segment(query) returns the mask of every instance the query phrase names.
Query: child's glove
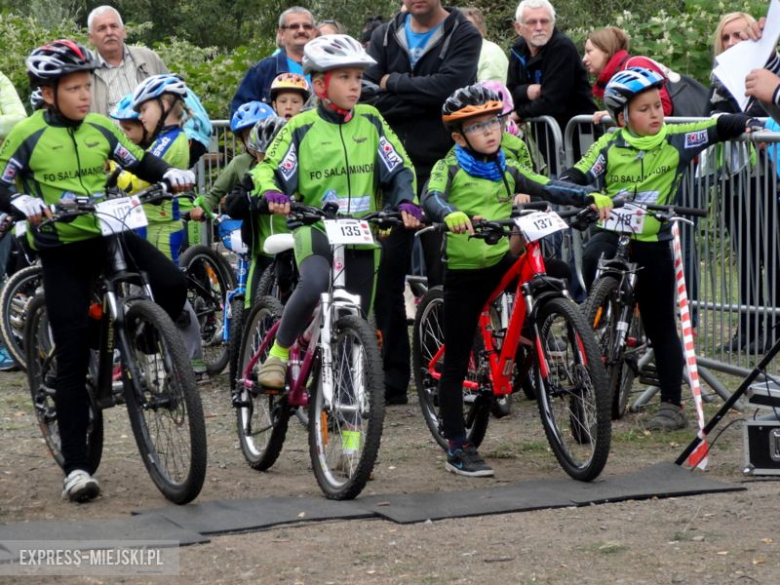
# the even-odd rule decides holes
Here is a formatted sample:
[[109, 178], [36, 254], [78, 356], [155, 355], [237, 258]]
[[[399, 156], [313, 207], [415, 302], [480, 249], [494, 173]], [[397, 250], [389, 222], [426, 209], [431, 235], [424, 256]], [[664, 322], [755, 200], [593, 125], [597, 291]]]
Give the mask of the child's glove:
[[599, 220], [604, 221], [608, 219], [611, 214], [611, 211], [613, 207], [613, 202], [610, 196], [598, 193], [591, 193], [590, 196], [593, 201], [593, 205], [598, 212]]
[[444, 217], [444, 221], [450, 231], [456, 233], [462, 233], [467, 231], [473, 234], [473, 229], [470, 221], [467, 215], [461, 211], [454, 211]]
[[281, 205], [289, 204], [291, 200], [289, 196], [285, 194], [278, 191], [266, 191], [264, 194], [265, 199], [270, 203], [274, 204]]
[[422, 211], [420, 207], [412, 202], [404, 201], [398, 207], [398, 211], [407, 213], [415, 218], [416, 220], [421, 221], [422, 219]]

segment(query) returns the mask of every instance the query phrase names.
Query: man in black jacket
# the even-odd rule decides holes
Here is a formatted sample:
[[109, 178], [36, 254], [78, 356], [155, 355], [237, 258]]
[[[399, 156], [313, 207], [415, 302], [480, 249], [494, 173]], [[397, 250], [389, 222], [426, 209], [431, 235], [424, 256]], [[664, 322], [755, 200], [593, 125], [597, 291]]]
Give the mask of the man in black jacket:
[[[366, 71], [365, 78], [379, 87], [371, 101], [380, 111], [402, 142], [415, 167], [418, 193], [422, 193], [434, 164], [448, 152], [452, 145], [450, 134], [441, 123], [441, 106], [452, 91], [475, 82], [482, 40], [478, 31], [456, 8], [445, 9], [439, 0], [402, 0], [407, 11], [398, 13], [392, 20], [376, 29], [371, 37], [369, 52], [378, 64]], [[413, 238], [407, 230], [397, 229], [383, 241], [383, 256], [378, 275], [376, 302], [377, 323], [383, 335], [386, 396], [389, 404], [406, 403], [410, 372], [410, 352], [403, 297], [405, 279], [410, 263]], [[423, 242], [429, 285], [441, 284], [440, 236]]]
[[[516, 113], [520, 120], [546, 115], [555, 118], [563, 133], [571, 117], [582, 114], [593, 114], [596, 110], [586, 72], [574, 43], [565, 35], [555, 28], [555, 10], [548, 0], [524, 0], [517, 6], [515, 28], [520, 37], [511, 50], [507, 85], [513, 97]], [[557, 159], [552, 152], [546, 158], [552, 174], [557, 173]], [[543, 153], [548, 152], [546, 135], [541, 132], [538, 142]], [[581, 152], [574, 152], [574, 161], [579, 160]]]

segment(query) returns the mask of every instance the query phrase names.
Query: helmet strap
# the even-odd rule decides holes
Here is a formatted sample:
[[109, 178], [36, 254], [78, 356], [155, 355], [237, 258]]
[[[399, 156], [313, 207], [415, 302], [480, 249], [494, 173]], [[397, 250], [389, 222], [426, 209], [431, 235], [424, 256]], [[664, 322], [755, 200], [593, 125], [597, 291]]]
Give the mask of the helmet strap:
[[344, 109], [339, 107], [330, 100], [327, 96], [331, 78], [332, 76], [332, 70], [325, 71], [323, 82], [323, 88], [322, 92], [318, 92], [315, 87], [315, 92], [317, 96], [327, 108], [343, 116], [344, 118], [344, 122], [349, 122], [353, 116], [353, 111]]

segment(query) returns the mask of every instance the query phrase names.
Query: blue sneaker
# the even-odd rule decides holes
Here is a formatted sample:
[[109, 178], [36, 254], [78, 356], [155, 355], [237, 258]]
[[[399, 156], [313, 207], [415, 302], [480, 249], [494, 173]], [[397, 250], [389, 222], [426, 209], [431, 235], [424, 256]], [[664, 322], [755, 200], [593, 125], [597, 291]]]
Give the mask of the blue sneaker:
[[494, 470], [486, 464], [479, 454], [474, 446], [470, 444], [466, 444], [461, 449], [457, 449], [453, 451], [447, 451], [447, 460], [445, 467], [447, 470], [459, 475], [470, 477], [489, 477], [494, 475]]
[[0, 341], [0, 371], [10, 371], [18, 369], [16, 362], [14, 360], [8, 351], [7, 347]]

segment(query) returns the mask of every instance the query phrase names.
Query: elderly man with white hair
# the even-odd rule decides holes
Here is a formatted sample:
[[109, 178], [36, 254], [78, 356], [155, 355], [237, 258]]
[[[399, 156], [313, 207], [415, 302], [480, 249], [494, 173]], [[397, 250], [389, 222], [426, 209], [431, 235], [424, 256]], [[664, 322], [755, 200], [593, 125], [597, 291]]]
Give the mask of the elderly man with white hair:
[[89, 14], [87, 22], [90, 42], [95, 48], [102, 66], [93, 73], [92, 96], [92, 111], [105, 115], [126, 95], [134, 90], [139, 83], [148, 77], [170, 72], [158, 55], [149, 48], [125, 45], [126, 30], [121, 16], [117, 10], [110, 6], [104, 5], [96, 8]]
[[[542, 116], [552, 116], [558, 123], [562, 132], [572, 117], [581, 114], [593, 114], [596, 110], [586, 72], [574, 43], [565, 35], [555, 28], [555, 11], [549, 0], [521, 0], [516, 11], [515, 29], [520, 38], [511, 49], [507, 85], [513, 96], [516, 114], [520, 120]], [[556, 172], [554, 156], [552, 152], [547, 160], [552, 172]], [[539, 144], [544, 153], [546, 145]], [[579, 159], [579, 153], [575, 153], [574, 160]]]

